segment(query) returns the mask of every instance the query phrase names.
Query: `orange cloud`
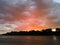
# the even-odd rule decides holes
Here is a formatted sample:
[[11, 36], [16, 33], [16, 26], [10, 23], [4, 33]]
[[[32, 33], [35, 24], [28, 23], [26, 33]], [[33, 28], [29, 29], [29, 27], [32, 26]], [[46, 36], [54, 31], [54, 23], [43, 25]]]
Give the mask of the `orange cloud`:
[[10, 0], [0, 0], [0, 8], [1, 6], [0, 11], [0, 24], [5, 24], [9, 22], [9, 25], [11, 23], [17, 26], [17, 30], [16, 28], [17, 31], [19, 28], [19, 32], [21, 30], [25, 31], [23, 30], [39, 30], [49, 28], [53, 28], [60, 27], [60, 3], [56, 3], [52, 0], [12, 0], [14, 1]]

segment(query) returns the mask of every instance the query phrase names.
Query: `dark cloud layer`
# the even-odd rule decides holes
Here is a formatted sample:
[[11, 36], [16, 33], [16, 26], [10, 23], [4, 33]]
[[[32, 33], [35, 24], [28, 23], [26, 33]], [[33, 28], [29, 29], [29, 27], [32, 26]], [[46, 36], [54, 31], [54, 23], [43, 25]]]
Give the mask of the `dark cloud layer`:
[[[25, 30], [38, 29], [52, 28], [55, 28], [60, 27], [60, 4], [55, 2], [52, 0], [0, 0], [0, 24], [5, 25], [5, 24], [9, 24], [11, 27], [12, 25], [11, 24], [15, 25], [16, 27], [13, 26], [14, 29], [15, 28], [19, 27], [17, 28], [20, 30]], [[10, 27], [9, 26], [9, 28], [10, 28]], [[11, 29], [12, 29], [12, 28], [11, 28]]]

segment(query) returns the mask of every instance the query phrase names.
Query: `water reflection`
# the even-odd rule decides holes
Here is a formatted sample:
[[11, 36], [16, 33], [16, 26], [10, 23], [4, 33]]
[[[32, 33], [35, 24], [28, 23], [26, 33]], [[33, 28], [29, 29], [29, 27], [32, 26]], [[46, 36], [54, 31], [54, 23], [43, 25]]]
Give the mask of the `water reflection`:
[[53, 36], [53, 40], [57, 40], [57, 37], [55, 36]]
[[59, 45], [60, 43], [59, 44], [60, 40], [60, 36], [0, 36], [0, 45]]

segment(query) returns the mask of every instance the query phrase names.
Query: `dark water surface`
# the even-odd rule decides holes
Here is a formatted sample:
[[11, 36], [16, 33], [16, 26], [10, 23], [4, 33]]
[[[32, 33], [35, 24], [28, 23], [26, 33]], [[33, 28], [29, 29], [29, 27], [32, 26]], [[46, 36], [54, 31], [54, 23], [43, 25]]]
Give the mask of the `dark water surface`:
[[0, 36], [0, 45], [60, 45], [60, 36]]

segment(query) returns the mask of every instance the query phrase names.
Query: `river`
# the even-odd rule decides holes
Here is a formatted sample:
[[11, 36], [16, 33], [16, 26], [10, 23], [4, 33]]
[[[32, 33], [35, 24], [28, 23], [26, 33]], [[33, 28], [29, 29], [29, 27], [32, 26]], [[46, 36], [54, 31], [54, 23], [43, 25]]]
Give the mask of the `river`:
[[60, 45], [60, 36], [0, 36], [0, 45]]

